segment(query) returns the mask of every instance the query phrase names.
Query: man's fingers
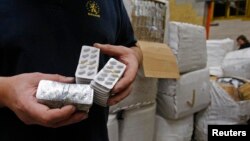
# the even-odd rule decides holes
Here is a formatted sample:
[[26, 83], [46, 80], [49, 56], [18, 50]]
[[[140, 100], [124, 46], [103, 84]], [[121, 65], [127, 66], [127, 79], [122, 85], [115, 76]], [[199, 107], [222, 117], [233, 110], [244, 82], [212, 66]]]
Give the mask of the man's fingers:
[[133, 83], [134, 80], [136, 76], [137, 72], [136, 66], [135, 68], [133, 65], [129, 64], [127, 67], [127, 68], [123, 76], [114, 87], [112, 91], [112, 93], [114, 93], [115, 94], [120, 92], [127, 88], [127, 86], [128, 86]]
[[126, 90], [113, 96], [110, 98], [109, 97], [108, 104], [110, 106], [115, 105], [116, 104], [125, 98], [131, 93], [132, 89], [132, 85], [130, 85]]
[[95, 43], [94, 46], [95, 47], [100, 49], [102, 53], [103, 53], [110, 56], [119, 56], [124, 54], [124, 47], [116, 46], [105, 44], [106, 45], [102, 44]]
[[48, 117], [48, 118], [52, 124], [55, 123], [62, 121], [69, 118], [73, 114], [76, 112], [76, 108], [75, 107], [71, 105], [66, 105], [68, 106], [65, 106], [60, 109], [51, 109], [47, 111]]
[[107, 55], [117, 57], [117, 59], [118, 59], [127, 65], [126, 70], [123, 76], [118, 82], [115, 86], [112, 91], [112, 92], [116, 95], [110, 98], [108, 103], [109, 105], [113, 105], [120, 101], [126, 97], [128, 96], [131, 91], [131, 86], [136, 76], [138, 68], [138, 62], [135, 62], [139, 60], [140, 59], [137, 59], [133, 51], [133, 50], [120, 46], [105, 45], [99, 44], [94, 44], [95, 47], [100, 49], [102, 53], [107, 54]]
[[39, 78], [39, 80], [49, 80], [65, 83], [70, 83], [74, 82], [74, 78], [72, 77], [66, 77], [61, 75], [55, 74], [49, 74], [37, 73], [37, 75]]
[[84, 113], [80, 112], [82, 113], [76, 113], [74, 114], [69, 118], [63, 121], [56, 123], [51, 127], [54, 127], [55, 128], [69, 125], [80, 122], [81, 121], [89, 117], [86, 115], [88, 114]]
[[34, 104], [30, 106], [29, 111], [28, 111], [30, 115], [31, 115], [35, 118], [33, 119], [37, 119], [38, 124], [46, 126], [54, 125], [54, 124], [67, 119], [74, 113], [75, 113], [76, 109], [74, 106], [70, 105], [65, 106], [60, 109], [51, 109], [44, 105], [38, 103], [34, 103]]

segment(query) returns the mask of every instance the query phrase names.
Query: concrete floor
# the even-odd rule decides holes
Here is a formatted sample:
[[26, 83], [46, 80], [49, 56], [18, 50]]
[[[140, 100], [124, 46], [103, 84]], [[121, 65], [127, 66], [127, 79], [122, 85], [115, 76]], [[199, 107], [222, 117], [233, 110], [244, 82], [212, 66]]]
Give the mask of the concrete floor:
[[235, 40], [240, 34], [246, 35], [249, 40], [250, 40], [250, 21], [234, 20], [217, 20], [219, 21], [214, 21], [213, 24], [220, 24], [217, 26], [211, 26], [210, 35], [210, 39], [217, 39], [230, 38]]

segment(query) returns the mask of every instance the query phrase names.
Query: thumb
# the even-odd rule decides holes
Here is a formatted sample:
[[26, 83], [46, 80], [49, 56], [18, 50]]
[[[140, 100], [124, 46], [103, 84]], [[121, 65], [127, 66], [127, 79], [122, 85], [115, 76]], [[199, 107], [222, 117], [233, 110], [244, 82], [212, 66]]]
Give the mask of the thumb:
[[54, 81], [56, 81], [64, 83], [73, 83], [75, 80], [75, 78], [73, 77], [59, 76], [61, 77], [57, 80]]
[[102, 53], [103, 53], [110, 56], [119, 56], [124, 54], [124, 47], [111, 45], [107, 44], [103, 44], [95, 43], [94, 46], [95, 47], [100, 49]]
[[60, 82], [65, 83], [73, 83], [74, 81], [74, 77], [68, 77], [56, 74], [41, 74], [40, 79], [40, 80], [44, 79], [42, 80], [48, 80]]

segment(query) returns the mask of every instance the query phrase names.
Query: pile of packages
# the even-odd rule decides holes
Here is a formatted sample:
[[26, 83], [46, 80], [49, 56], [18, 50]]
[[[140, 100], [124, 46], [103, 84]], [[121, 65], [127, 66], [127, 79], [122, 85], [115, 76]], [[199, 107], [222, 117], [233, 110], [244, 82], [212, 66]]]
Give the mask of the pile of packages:
[[247, 124], [250, 118], [250, 85], [249, 81], [250, 77], [249, 73], [250, 67], [250, 49], [234, 50], [234, 41], [230, 39], [225, 39], [221, 40], [207, 40], [208, 59], [208, 68], [210, 69], [211, 81], [211, 88], [210, 92], [211, 98], [211, 104], [203, 111], [198, 113], [195, 118], [195, 124], [194, 141], [207, 141], [208, 131], [208, 125], [226, 125]]
[[[109, 117], [108, 124], [109, 137], [110, 141], [154, 141], [155, 122], [156, 104], [157, 89], [158, 79], [154, 78], [145, 77], [143, 68], [139, 68], [141, 69], [138, 71], [136, 79], [133, 85], [133, 89], [130, 95], [122, 101], [115, 105], [110, 107], [110, 113]], [[154, 1], [144, 0], [125, 0], [124, 2], [134, 28], [136, 36], [139, 40], [142, 40], [158, 42], [162, 42], [166, 40], [165, 35], [168, 29], [165, 27], [168, 17], [168, 3], [163, 3]]]
[[78, 109], [76, 110], [82, 111], [88, 113], [94, 101], [94, 103], [100, 106], [107, 107], [107, 101], [110, 96], [110, 92], [122, 76], [126, 68], [126, 65], [119, 61], [113, 58], [110, 58], [103, 68], [98, 72], [100, 52], [100, 49], [89, 46], [82, 46], [82, 47], [75, 75], [76, 79], [76, 84], [64, 83], [54, 82], [56, 81], [40, 80], [36, 95], [38, 102], [46, 105], [52, 108], [60, 108], [66, 105], [73, 105]]
[[154, 131], [154, 126], [156, 105], [155, 102], [157, 90], [157, 79], [153, 78], [146, 78], [143, 73], [142, 68], [138, 73], [135, 81], [133, 87], [133, 89], [130, 95], [122, 101], [116, 105], [110, 107], [110, 114], [108, 124], [110, 141], [126, 141], [130, 140], [147, 141], [153, 141]]
[[210, 75], [218, 77], [227, 76], [235, 77], [239, 77], [247, 79], [250, 79], [250, 71], [249, 73], [250, 67], [250, 60], [249, 62], [250, 56], [250, 49], [236, 50], [234, 48], [234, 41], [231, 39], [224, 39], [220, 40], [207, 40], [207, 44], [208, 60], [207, 64], [210, 71]]
[[[174, 78], [150, 77], [146, 76], [145, 66], [141, 67], [137, 75], [134, 85], [132, 93], [124, 100], [110, 108], [110, 114], [108, 122], [108, 128], [110, 141], [207, 141], [207, 134], [208, 124], [246, 124], [250, 117], [250, 83], [248, 79], [250, 79], [250, 49], [234, 51], [234, 41], [230, 39], [216, 40], [206, 40], [205, 31], [204, 27], [187, 23], [173, 22], [169, 21], [168, 3], [162, 3], [157, 1], [143, 0], [124, 0], [125, 4], [132, 22], [136, 35], [138, 39], [153, 42], [167, 43], [178, 66], [180, 78]], [[144, 55], [144, 61], [148, 57]], [[156, 44], [155, 48], [160, 49]], [[146, 55], [150, 54], [149, 50]]]
[[206, 48], [205, 31], [204, 27], [183, 23], [174, 22], [170, 22], [169, 37], [169, 46], [173, 51], [176, 56], [179, 68], [181, 75], [179, 80], [171, 79], [160, 79], [158, 84], [157, 105], [156, 127], [155, 132], [155, 141], [190, 141], [193, 133], [194, 115], [196, 112], [200, 111], [208, 106], [210, 102], [210, 98], [209, 93], [210, 89], [209, 72], [206, 66], [207, 59], [206, 52]]
[[134, 85], [134, 89], [130, 96], [116, 105], [110, 107], [110, 113], [108, 125], [110, 141], [125, 141], [129, 140], [144, 141], [170, 141], [172, 140], [187, 141], [191, 140], [194, 128], [194, 114], [202, 110], [208, 106], [210, 102], [210, 97], [209, 92], [210, 88], [209, 71], [206, 67], [207, 59], [205, 33], [204, 27], [184, 23], [170, 22], [169, 26], [170, 29], [168, 34], [173, 36], [168, 36], [169, 45], [176, 58], [181, 75], [179, 79], [161, 79], [145, 77], [143, 73], [143, 68], [139, 71]]
[[196, 115], [195, 126], [195, 134], [194, 139], [197, 141], [207, 141], [208, 131], [208, 125], [227, 125], [246, 124], [250, 118], [250, 110], [249, 112], [250, 104], [250, 83], [247, 81], [242, 79], [230, 77], [223, 77], [212, 80], [212, 85], [210, 94], [211, 96], [211, 104], [205, 110], [201, 112]]

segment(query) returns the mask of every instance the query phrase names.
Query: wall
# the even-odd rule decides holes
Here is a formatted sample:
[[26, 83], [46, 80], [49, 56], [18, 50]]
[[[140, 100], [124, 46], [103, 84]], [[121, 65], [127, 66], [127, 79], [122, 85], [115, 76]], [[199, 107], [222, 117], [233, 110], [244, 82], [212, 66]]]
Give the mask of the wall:
[[250, 38], [250, 21], [238, 20], [219, 20], [217, 21], [213, 21], [213, 24], [218, 24], [218, 26], [211, 26], [210, 31], [210, 39], [219, 39], [230, 38], [234, 40], [241, 34], [246, 35], [249, 40]]
[[170, 20], [173, 21], [185, 22], [194, 24], [203, 25], [204, 25], [204, 23], [205, 17], [204, 19], [205, 11], [205, 2], [202, 0], [169, 0], [170, 4]]

